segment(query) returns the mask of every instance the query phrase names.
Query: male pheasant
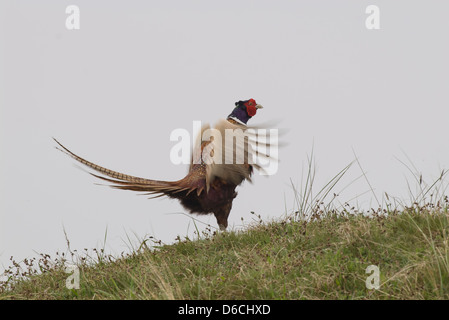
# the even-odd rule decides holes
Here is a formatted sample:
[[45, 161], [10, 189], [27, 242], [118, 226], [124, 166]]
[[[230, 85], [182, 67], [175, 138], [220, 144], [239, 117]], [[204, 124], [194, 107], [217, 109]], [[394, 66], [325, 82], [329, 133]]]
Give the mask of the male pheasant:
[[[260, 151], [255, 151], [250, 142], [254, 142], [254, 130], [246, 126], [248, 120], [253, 117], [262, 106], [256, 103], [254, 99], [235, 102], [235, 107], [227, 119], [220, 120], [215, 127], [224, 139], [227, 129], [231, 129], [236, 139], [236, 143], [226, 144], [224, 140], [219, 141], [214, 134], [208, 141], [203, 141], [203, 134], [211, 127], [203, 126], [197, 141], [198, 148], [194, 148], [188, 173], [183, 179], [176, 181], [161, 181], [141, 178], [113, 171], [97, 165], [82, 158], [72, 152], [55, 139], [56, 143], [63, 149], [57, 148], [81, 163], [101, 174], [89, 173], [96, 177], [112, 183], [111, 187], [124, 190], [129, 190], [146, 193], [155, 197], [167, 196], [179, 200], [182, 206], [191, 213], [202, 214], [214, 214], [220, 229], [225, 230], [228, 225], [228, 217], [232, 207], [233, 200], [237, 195], [234, 189], [245, 180], [251, 181], [251, 176], [254, 168], [264, 170], [252, 157], [256, 155], [260, 156]], [[244, 151], [243, 161], [236, 161], [239, 150]], [[232, 161], [224, 160], [231, 147]], [[257, 141], [258, 146], [265, 143]], [[265, 153], [261, 156], [269, 157]]]

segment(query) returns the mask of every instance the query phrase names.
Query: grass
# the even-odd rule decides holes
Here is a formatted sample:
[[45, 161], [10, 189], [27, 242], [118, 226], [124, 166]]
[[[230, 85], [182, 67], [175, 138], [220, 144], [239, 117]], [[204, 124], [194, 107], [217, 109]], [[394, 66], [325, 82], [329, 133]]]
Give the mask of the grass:
[[[413, 207], [401, 212], [369, 217], [358, 214], [335, 215], [306, 222], [289, 219], [280, 222], [258, 223], [243, 231], [203, 235], [200, 239], [193, 241], [186, 239], [175, 244], [151, 248], [145, 245], [131, 254], [118, 258], [106, 257], [99, 254], [94, 264], [87, 259], [80, 259], [77, 264], [80, 271], [80, 289], [66, 289], [66, 280], [69, 274], [65, 273], [63, 258], [52, 262], [52, 266], [43, 272], [12, 283], [0, 293], [0, 299], [449, 299], [449, 217], [446, 201], [445, 207]], [[370, 264], [380, 268], [380, 290], [367, 290], [365, 282], [368, 275], [365, 271]]]
[[[255, 214], [254, 222], [243, 230], [217, 233], [209, 228], [197, 235], [195, 240], [178, 238], [174, 244], [164, 245], [152, 237], [142, 240], [139, 248], [135, 248], [132, 253], [115, 257], [105, 255], [103, 249], [93, 249], [93, 254], [73, 252], [68, 241], [69, 254], [58, 254], [55, 259], [43, 254], [39, 259], [25, 260], [21, 265], [12, 259], [12, 266], [4, 272], [10, 279], [0, 284], [0, 299], [295, 299], [449, 299], [449, 201], [442, 183], [445, 172], [433, 183], [425, 184], [421, 176], [415, 176], [418, 192], [409, 206], [386, 194], [388, 202], [384, 208], [362, 212], [346, 204], [333, 204], [338, 195], [334, 193], [335, 186], [351, 165], [344, 168], [318, 192], [312, 191], [315, 171], [310, 161], [305, 184], [299, 189], [294, 187], [297, 209], [280, 220], [264, 222]], [[69, 260], [78, 267], [80, 278], [80, 289], [67, 289], [66, 280], [71, 275], [65, 272]], [[378, 290], [366, 288], [367, 268], [372, 265], [380, 269], [380, 286]], [[368, 178], [364, 172], [360, 177]]]

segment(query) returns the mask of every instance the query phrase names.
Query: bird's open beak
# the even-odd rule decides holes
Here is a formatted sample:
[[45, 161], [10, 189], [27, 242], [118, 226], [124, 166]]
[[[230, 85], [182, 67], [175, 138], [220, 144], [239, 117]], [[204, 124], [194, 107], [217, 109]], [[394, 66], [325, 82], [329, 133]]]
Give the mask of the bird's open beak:
[[264, 107], [262, 105], [258, 104], [257, 103], [255, 107], [257, 108], [255, 109], [261, 109]]

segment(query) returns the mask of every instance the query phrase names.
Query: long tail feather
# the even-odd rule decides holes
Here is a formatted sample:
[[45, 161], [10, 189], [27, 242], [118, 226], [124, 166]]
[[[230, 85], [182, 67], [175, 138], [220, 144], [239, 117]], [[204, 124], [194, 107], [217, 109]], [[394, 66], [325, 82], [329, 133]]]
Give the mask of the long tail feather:
[[185, 190], [189, 190], [190, 188], [179, 184], [179, 181], [162, 181], [154, 180], [132, 176], [108, 169], [93, 163], [82, 158], [72, 152], [64, 146], [57, 140], [53, 138], [60, 148], [56, 147], [59, 150], [86, 166], [106, 176], [104, 177], [94, 173], [88, 172], [93, 176], [108, 182], [112, 183], [111, 187], [118, 189], [135, 191], [140, 192], [146, 192], [150, 194], [157, 194], [157, 197], [165, 195], [175, 197], [175, 194]]

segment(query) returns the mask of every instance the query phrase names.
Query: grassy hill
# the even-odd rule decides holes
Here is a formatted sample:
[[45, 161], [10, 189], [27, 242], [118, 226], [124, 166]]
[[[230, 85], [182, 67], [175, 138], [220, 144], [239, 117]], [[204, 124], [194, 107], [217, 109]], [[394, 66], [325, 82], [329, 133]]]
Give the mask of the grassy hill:
[[[324, 217], [317, 215], [307, 223], [293, 217], [274, 222], [259, 222], [242, 231], [218, 233], [206, 232], [194, 240], [180, 239], [176, 244], [159, 246], [148, 238], [134, 253], [120, 257], [108, 257], [98, 250], [95, 258], [73, 254], [80, 271], [80, 289], [66, 289], [66, 280], [69, 275], [64, 271], [65, 257], [59, 256], [56, 260], [44, 255], [39, 261], [25, 261], [26, 265], [40, 268], [39, 275], [18, 266], [9, 270], [12, 279], [23, 273], [25, 279], [11, 281], [0, 290], [0, 299], [449, 299], [449, 218], [447, 196], [444, 204], [408, 207], [400, 212], [374, 211], [369, 216], [342, 211], [339, 215], [328, 214]], [[366, 267], [376, 265], [380, 271], [380, 286], [379, 290], [366, 288]]]

